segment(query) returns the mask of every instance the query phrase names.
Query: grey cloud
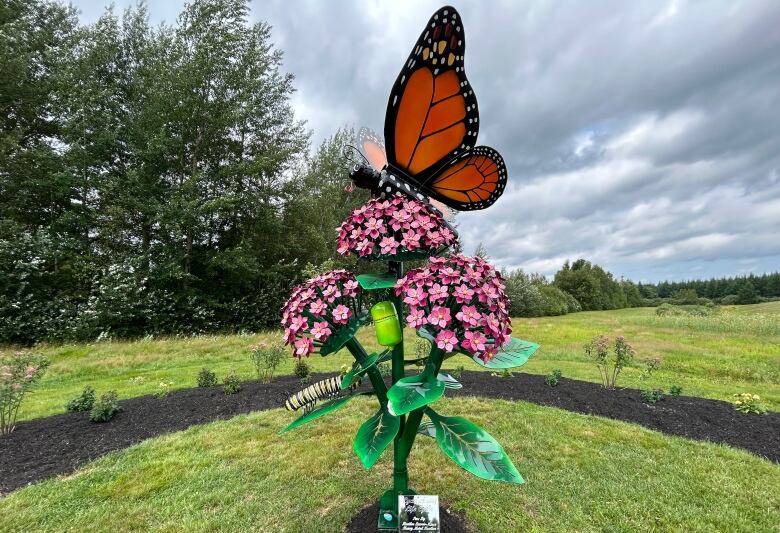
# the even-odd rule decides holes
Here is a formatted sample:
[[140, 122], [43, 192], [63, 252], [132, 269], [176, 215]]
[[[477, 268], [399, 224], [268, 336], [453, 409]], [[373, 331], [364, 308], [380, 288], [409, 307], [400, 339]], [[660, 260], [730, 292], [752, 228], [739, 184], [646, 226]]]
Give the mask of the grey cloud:
[[[773, 0], [695, 2], [691, 1], [487, 2], [473, 0], [456, 3], [464, 21], [467, 39], [466, 68], [480, 104], [480, 143], [496, 147], [508, 161], [510, 185], [504, 195], [490, 210], [459, 215], [459, 229], [467, 252], [483, 241], [497, 264], [552, 274], [566, 258], [587, 257], [618, 274], [641, 280], [719, 275], [780, 269], [780, 45], [780, 3]], [[342, 125], [367, 125], [381, 131], [389, 88], [418, 33], [439, 3], [345, 0], [334, 2], [271, 0], [253, 2], [252, 19], [271, 22], [275, 42], [285, 53], [285, 67], [296, 75], [295, 107], [320, 141]]]

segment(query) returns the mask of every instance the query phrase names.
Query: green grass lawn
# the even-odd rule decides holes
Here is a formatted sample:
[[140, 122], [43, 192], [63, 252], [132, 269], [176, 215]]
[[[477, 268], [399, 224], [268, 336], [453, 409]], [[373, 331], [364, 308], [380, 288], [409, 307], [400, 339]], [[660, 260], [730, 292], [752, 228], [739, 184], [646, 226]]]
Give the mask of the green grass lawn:
[[[763, 304], [725, 308], [715, 317], [679, 319], [672, 317], [656, 317], [652, 308], [580, 313], [565, 316], [513, 320], [515, 336], [541, 344], [541, 349], [522, 370], [542, 375], [558, 367], [565, 377], [599, 381], [598, 369], [583, 355], [582, 345], [597, 334], [624, 335], [637, 350], [637, 362], [621, 374], [620, 385], [640, 388], [682, 386], [685, 394], [728, 400], [733, 393], [748, 392], [759, 394], [773, 410], [780, 410], [780, 301]], [[221, 377], [233, 368], [245, 379], [253, 378], [253, 369], [248, 357], [248, 346], [262, 339], [278, 338], [278, 331], [255, 335], [210, 336], [55, 346], [41, 346], [37, 349], [50, 358], [52, 364], [40, 385], [25, 402], [20, 413], [21, 420], [63, 412], [65, 402], [88, 384], [101, 391], [113, 389], [123, 398], [153, 393], [162, 380], [173, 382], [173, 388], [194, 387], [199, 368], [210, 367]], [[325, 358], [314, 354], [308, 359], [314, 371], [338, 371], [343, 364], [351, 364], [353, 358], [345, 351]], [[663, 357], [663, 364], [650, 381], [642, 381], [642, 360], [657, 356]], [[378, 349], [370, 326], [359, 333], [360, 340], [371, 349]], [[468, 369], [480, 368], [461, 355], [448, 361], [444, 367], [463, 366]], [[291, 373], [294, 360], [290, 356], [281, 366], [278, 373]], [[407, 346], [412, 346], [416, 336], [407, 330]]]
[[[461, 470], [438, 450], [433, 439], [419, 437], [409, 463], [413, 487], [422, 493], [435, 494], [466, 517], [480, 532], [539, 531], [773, 531], [780, 522], [780, 467], [739, 450], [663, 435], [634, 425], [525, 403], [463, 398], [442, 400], [437, 406], [439, 413], [464, 415], [488, 430], [503, 446], [527, 481], [523, 486], [483, 481]], [[294, 416], [282, 410], [255, 413], [157, 438], [102, 458], [65, 477], [22, 489], [0, 499], [0, 531], [248, 531], [339, 532], [359, 508], [375, 500], [388, 486], [392, 467], [390, 452], [370, 471], [364, 472], [350, 445], [359, 424], [374, 412], [375, 400], [354, 401], [342, 410], [282, 436], [276, 432]]]

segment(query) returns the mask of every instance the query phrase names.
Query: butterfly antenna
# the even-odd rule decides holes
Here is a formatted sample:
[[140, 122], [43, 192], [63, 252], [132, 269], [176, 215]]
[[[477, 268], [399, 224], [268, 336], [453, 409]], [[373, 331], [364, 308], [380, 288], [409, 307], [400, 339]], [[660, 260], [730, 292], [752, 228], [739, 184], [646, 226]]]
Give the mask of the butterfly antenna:
[[345, 158], [356, 166], [361, 163], [368, 165], [370, 164], [368, 160], [361, 152], [357, 147], [347, 144], [344, 148], [342, 153]]

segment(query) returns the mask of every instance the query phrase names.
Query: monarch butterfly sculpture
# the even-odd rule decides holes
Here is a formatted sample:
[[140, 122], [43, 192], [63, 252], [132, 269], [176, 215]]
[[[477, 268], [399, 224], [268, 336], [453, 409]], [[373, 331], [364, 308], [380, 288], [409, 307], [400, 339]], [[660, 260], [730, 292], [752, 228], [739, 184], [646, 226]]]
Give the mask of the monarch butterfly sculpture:
[[[437, 210], [475, 210], [490, 207], [505, 190], [507, 174], [503, 159], [494, 149], [475, 145], [479, 126], [478, 103], [464, 71], [465, 40], [462, 20], [454, 7], [442, 7], [431, 17], [399, 74], [388, 101], [384, 135], [388, 149], [377, 134], [362, 129], [358, 139], [367, 164], [357, 165], [350, 176], [355, 185], [371, 190], [373, 198], [351, 214], [338, 230], [339, 253], [388, 263], [387, 275], [355, 274], [342, 270], [322, 274], [297, 287], [281, 312], [285, 339], [299, 358], [318, 350], [322, 357], [346, 348], [356, 361], [345, 375], [320, 381], [290, 397], [285, 404], [289, 410], [303, 409], [303, 414], [283, 430], [296, 428], [338, 409], [356, 397], [375, 397], [379, 408], [357, 431], [353, 448], [365, 469], [371, 468], [389, 446], [393, 446], [393, 486], [380, 497], [379, 529], [397, 529], [399, 496], [412, 495], [406, 463], [417, 434], [434, 438], [443, 452], [459, 466], [481, 478], [519, 484], [524, 481], [500, 445], [486, 431], [462, 417], [441, 415], [430, 406], [448, 390], [462, 388], [456, 379], [440, 370], [444, 359], [460, 354], [489, 369], [508, 369], [523, 365], [539, 346], [513, 338], [502, 274], [481, 258], [447, 254], [450, 247], [457, 247], [457, 236]], [[405, 358], [402, 325], [416, 329], [419, 336], [431, 343], [427, 357]], [[368, 353], [354, 335], [373, 318], [381, 353]], [[426, 266], [404, 272], [403, 259], [428, 259]], [[390, 387], [377, 366], [391, 360]], [[354, 389], [366, 377], [373, 389], [359, 394]], [[381, 300], [369, 311], [364, 302]], [[416, 375], [405, 376], [405, 369], [418, 370]]]
[[507, 173], [503, 159], [496, 150], [485, 146], [475, 146], [479, 127], [479, 114], [476, 96], [467, 78], [464, 65], [465, 35], [461, 18], [454, 8], [448, 6], [440, 9], [433, 15], [418, 39], [394, 84], [388, 101], [384, 129], [385, 144], [374, 133], [362, 130], [359, 143], [372, 168], [362, 165], [354, 170], [351, 177], [357, 186], [370, 189], [376, 193], [403, 193], [421, 200], [426, 196], [456, 210], [475, 210], [488, 208], [500, 197], [506, 187]]

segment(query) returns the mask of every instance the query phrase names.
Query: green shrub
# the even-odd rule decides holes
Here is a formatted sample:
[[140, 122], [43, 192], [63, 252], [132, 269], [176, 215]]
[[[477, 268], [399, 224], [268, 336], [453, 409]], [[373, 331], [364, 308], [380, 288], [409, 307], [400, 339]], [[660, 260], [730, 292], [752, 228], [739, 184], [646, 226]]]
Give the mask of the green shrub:
[[308, 378], [311, 372], [310, 367], [306, 361], [301, 358], [297, 360], [296, 364], [295, 364], [293, 372], [295, 376], [301, 379]]
[[430, 354], [431, 348], [431, 343], [428, 341], [417, 337], [413, 342], [411, 349], [411, 353], [414, 357], [415, 366], [420, 367], [424, 366]]
[[455, 379], [460, 380], [465, 370], [465, 368], [463, 365], [459, 365], [459, 366], [452, 370], [451, 374]]
[[656, 315], [661, 316], [678, 316], [683, 314], [677, 306], [672, 305], [668, 303], [664, 303], [656, 307], [655, 311]]
[[736, 410], [748, 414], [763, 414], [767, 412], [767, 408], [765, 404], [762, 403], [759, 395], [748, 393], [740, 393], [734, 395], [733, 404]]
[[198, 387], [212, 387], [217, 385], [217, 378], [215, 373], [209, 369], [204, 367], [199, 372], [197, 378], [197, 383]]
[[557, 386], [562, 376], [562, 370], [556, 369], [548, 373], [545, 377], [545, 383], [550, 386], [553, 387]]
[[240, 391], [241, 387], [241, 383], [239, 378], [237, 374], [232, 370], [223, 380], [223, 389], [225, 393], [229, 395], [234, 394]]
[[261, 342], [250, 347], [250, 358], [256, 370], [258, 380], [267, 383], [271, 381], [275, 370], [281, 362], [285, 356], [285, 350], [283, 346], [278, 343]]
[[649, 379], [654, 371], [660, 367], [662, 362], [662, 358], [658, 356], [653, 358], [645, 361], [645, 368], [641, 377], [641, 379], [645, 380]]
[[173, 382], [171, 381], [161, 381], [158, 386], [158, 389], [155, 391], [154, 396], [160, 399], [166, 398], [170, 393]]
[[19, 408], [27, 392], [33, 388], [43, 375], [50, 362], [44, 356], [27, 352], [17, 352], [10, 356], [0, 356], [0, 435], [8, 435], [14, 430]]
[[654, 389], [650, 390], [642, 390], [640, 393], [642, 399], [645, 403], [652, 404], [656, 403], [664, 398], [664, 391], [660, 389]]
[[377, 367], [382, 377], [390, 377], [392, 374], [392, 365], [391, 361], [385, 361], [378, 364]]
[[610, 339], [603, 336], [598, 336], [585, 345], [584, 349], [587, 356], [594, 360], [599, 370], [603, 388], [615, 388], [617, 379], [622, 370], [633, 358], [635, 353], [630, 344], [625, 341], [624, 337], [620, 336], [616, 337], [614, 343], [611, 357], [610, 354]]
[[81, 393], [67, 402], [66, 406], [66, 410], [70, 412], [85, 412], [91, 410], [95, 402], [96, 397], [95, 390], [90, 386], [88, 385], [84, 387]]
[[724, 296], [720, 299], [720, 303], [723, 305], [736, 305], [739, 301], [739, 296], [735, 294], [729, 294], [725, 296]]
[[683, 390], [681, 386], [676, 385], [672, 385], [669, 390], [669, 394], [673, 396], [679, 396], [682, 394]]
[[90, 421], [97, 423], [103, 423], [111, 420], [120, 410], [117, 393], [113, 391], [109, 391], [101, 396], [94, 404], [90, 412]]
[[713, 303], [708, 301], [706, 304], [698, 305], [674, 305], [667, 303], [662, 304], [656, 308], [656, 315], [661, 316], [683, 316], [706, 317], [717, 313], [718, 309]]

